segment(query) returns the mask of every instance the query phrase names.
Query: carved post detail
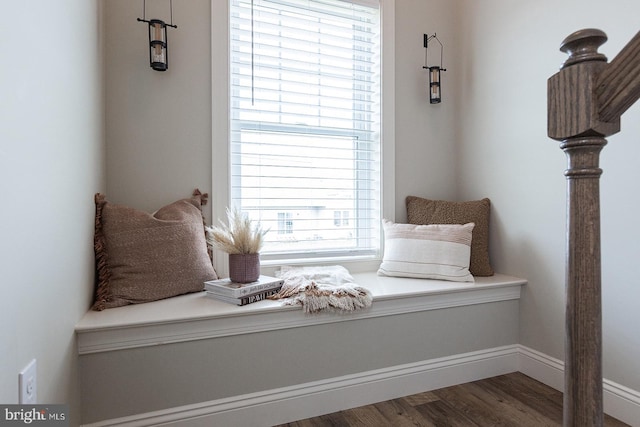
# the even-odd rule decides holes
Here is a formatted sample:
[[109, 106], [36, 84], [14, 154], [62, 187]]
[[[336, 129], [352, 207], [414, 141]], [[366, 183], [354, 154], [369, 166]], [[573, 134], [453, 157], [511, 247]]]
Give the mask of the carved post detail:
[[603, 137], [619, 131], [619, 120], [612, 122], [603, 122], [599, 120], [595, 90], [598, 76], [607, 64], [605, 56], [597, 52], [597, 48], [607, 40], [606, 35], [598, 30], [589, 29], [573, 33], [562, 42], [561, 50], [570, 54], [560, 72], [548, 79], [548, 133], [551, 138], [562, 141], [560, 146], [567, 155], [568, 169], [564, 172], [567, 179], [567, 214], [565, 363], [564, 426], [580, 427], [603, 426], [602, 349], [601, 288], [599, 179], [602, 171], [599, 167], [599, 154], [607, 142]]
[[601, 282], [599, 181], [602, 170], [598, 168], [599, 153], [607, 142], [603, 137], [568, 138], [559, 145], [566, 153], [568, 160], [568, 168], [565, 172], [568, 198], [567, 207], [566, 293], [565, 330], [565, 379], [563, 425], [572, 427], [603, 426], [602, 347]]
[[558, 140], [568, 159], [567, 180], [566, 321], [565, 332], [565, 383], [563, 423], [565, 427], [603, 426], [601, 281], [599, 179], [602, 171], [599, 167], [599, 153], [607, 143], [604, 137], [617, 133], [620, 129], [620, 116], [640, 98], [640, 31], [635, 35], [610, 64], [597, 50], [607, 39], [605, 33], [596, 29], [585, 29], [573, 33], [562, 42], [560, 50], [570, 54], [561, 70], [548, 80], [548, 137]]

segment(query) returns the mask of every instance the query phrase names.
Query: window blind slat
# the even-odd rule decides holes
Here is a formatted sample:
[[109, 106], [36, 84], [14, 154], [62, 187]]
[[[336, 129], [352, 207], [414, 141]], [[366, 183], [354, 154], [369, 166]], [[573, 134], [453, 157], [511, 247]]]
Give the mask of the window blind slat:
[[380, 201], [379, 94], [379, 10], [369, 5], [373, 0], [342, 1], [337, 0], [233, 0], [231, 8], [231, 139], [230, 146], [232, 203], [272, 230], [266, 237], [262, 255], [278, 257], [309, 252], [334, 256], [341, 253], [372, 254], [379, 248]]

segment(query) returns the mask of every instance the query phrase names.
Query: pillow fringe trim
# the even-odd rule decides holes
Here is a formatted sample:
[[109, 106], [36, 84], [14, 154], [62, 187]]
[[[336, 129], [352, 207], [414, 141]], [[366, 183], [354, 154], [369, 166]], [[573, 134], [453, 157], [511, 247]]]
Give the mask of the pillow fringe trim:
[[200, 196], [200, 200], [201, 206], [205, 206], [207, 204], [209, 195], [207, 194], [209, 193], [201, 193], [201, 192], [197, 187], [193, 192], [192, 196], [195, 197]]
[[95, 223], [94, 246], [96, 265], [96, 270], [97, 274], [96, 281], [94, 302], [92, 309], [100, 312], [106, 308], [106, 303], [111, 300], [111, 294], [108, 288], [108, 284], [110, 279], [110, 271], [108, 267], [108, 258], [102, 224], [102, 215], [103, 209], [106, 203], [106, 198], [104, 194], [96, 193], [94, 199], [96, 207]]
[[208, 242], [206, 238], [206, 228], [207, 226], [205, 217], [201, 207], [206, 205], [208, 201], [208, 197], [209, 197], [208, 193], [203, 193], [197, 188], [192, 192], [192, 197], [199, 199], [200, 203], [200, 208], [203, 224], [203, 231], [205, 234], [205, 239], [207, 242], [207, 253], [211, 262], [213, 267], [214, 261], [214, 253], [213, 248]]

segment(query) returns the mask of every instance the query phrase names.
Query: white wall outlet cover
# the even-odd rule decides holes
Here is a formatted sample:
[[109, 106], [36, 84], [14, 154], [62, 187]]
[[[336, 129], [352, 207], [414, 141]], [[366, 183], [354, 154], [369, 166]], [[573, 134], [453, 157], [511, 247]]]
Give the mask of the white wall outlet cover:
[[33, 359], [19, 374], [19, 404], [37, 404], [37, 382], [36, 359]]

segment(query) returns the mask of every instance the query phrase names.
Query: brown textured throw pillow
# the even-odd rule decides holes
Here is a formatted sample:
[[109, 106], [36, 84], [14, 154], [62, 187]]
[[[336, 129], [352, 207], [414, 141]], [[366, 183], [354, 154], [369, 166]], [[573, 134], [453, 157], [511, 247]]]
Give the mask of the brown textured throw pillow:
[[124, 206], [109, 203], [102, 194], [96, 194], [95, 249], [98, 278], [93, 309], [97, 310], [153, 301], [187, 293], [203, 291], [204, 281], [217, 278], [207, 251], [201, 205], [206, 203], [206, 196], [196, 190], [191, 198], [179, 200], [151, 214]]
[[489, 256], [489, 230], [490, 200], [486, 198], [475, 201], [455, 202], [427, 199], [414, 196], [407, 196], [406, 203], [408, 222], [412, 224], [457, 224], [476, 223], [472, 235], [470, 264], [469, 269], [473, 276], [492, 276], [494, 272], [491, 266]]

